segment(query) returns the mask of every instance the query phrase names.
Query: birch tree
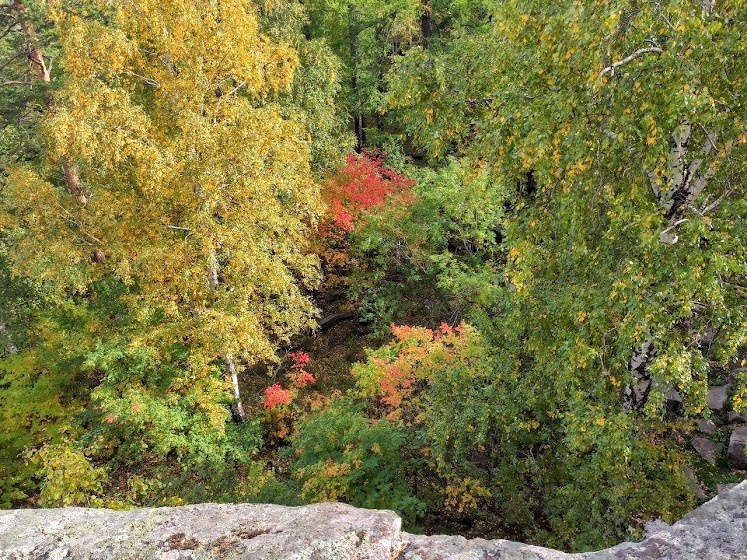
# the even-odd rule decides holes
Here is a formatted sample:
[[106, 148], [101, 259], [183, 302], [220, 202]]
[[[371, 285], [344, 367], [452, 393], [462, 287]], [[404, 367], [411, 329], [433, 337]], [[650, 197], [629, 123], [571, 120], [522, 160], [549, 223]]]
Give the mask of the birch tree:
[[[498, 359], [492, 402], [495, 413], [484, 418], [480, 436], [464, 435], [477, 449], [494, 449], [494, 477], [504, 477], [487, 502], [502, 511], [506, 488], [525, 499], [524, 519], [548, 519], [553, 537], [548, 541], [583, 548], [622, 538], [629, 519], [672, 515], [688, 494], [674, 430], [704, 413], [707, 385], [716, 377], [741, 383], [732, 404], [741, 407], [746, 383], [734, 366], [745, 356], [745, 179], [747, 175], [747, 115], [743, 31], [747, 22], [747, 7], [740, 1], [707, 2], [569, 1], [562, 2], [495, 2], [491, 17], [473, 30], [462, 30], [436, 47], [412, 49], [399, 59], [391, 73], [387, 108], [434, 160], [450, 154], [467, 156], [476, 168], [488, 170], [509, 189], [503, 226], [503, 273], [493, 280], [503, 289], [474, 318], [492, 337]], [[449, 72], [460, 63], [467, 71]]]
[[[271, 358], [277, 345], [313, 323], [313, 307], [303, 290], [317, 280], [316, 258], [304, 252], [306, 234], [322, 207], [309, 165], [310, 140], [303, 129], [285, 117], [277, 99], [291, 88], [299, 56], [289, 45], [273, 41], [260, 31], [256, 7], [246, 0], [214, 2], [114, 3], [77, 11], [62, 4], [52, 4], [52, 17], [60, 38], [62, 84], [43, 123], [45, 166], [16, 165], [10, 169], [5, 196], [5, 226], [14, 232], [13, 271], [49, 285], [63, 294], [87, 293], [98, 279], [113, 277], [128, 287], [132, 306], [164, 316], [157, 327], [142, 333], [131, 344], [163, 345], [174, 339], [188, 341], [192, 349], [190, 368], [198, 372], [220, 361], [238, 402], [237, 374], [245, 364]], [[44, 57], [32, 48], [29, 57], [35, 65]], [[244, 418], [240, 402], [236, 403], [236, 417]]]

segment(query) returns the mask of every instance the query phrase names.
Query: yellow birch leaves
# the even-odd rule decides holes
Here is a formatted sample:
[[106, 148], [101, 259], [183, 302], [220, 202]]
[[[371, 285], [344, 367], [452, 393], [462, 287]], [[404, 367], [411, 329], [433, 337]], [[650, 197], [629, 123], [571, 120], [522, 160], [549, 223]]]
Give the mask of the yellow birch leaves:
[[[289, 90], [298, 61], [294, 48], [274, 42], [260, 32], [254, 4], [249, 0], [140, 0], [136, 2], [106, 3], [73, 13], [58, 3], [52, 8], [62, 47], [62, 83], [43, 125], [48, 158], [43, 170], [20, 167], [11, 172], [2, 223], [15, 231], [14, 270], [49, 281], [64, 290], [84, 291], [96, 278], [111, 274], [130, 286], [141, 304], [164, 313], [165, 331], [151, 334], [189, 341], [198, 351], [200, 367], [228, 352], [247, 362], [272, 356], [275, 345], [310, 324], [313, 307], [302, 291], [317, 280], [316, 257], [304, 253], [307, 231], [316, 221], [322, 206], [309, 166], [309, 140], [305, 129], [286, 117], [275, 97]], [[60, 166], [63, 160], [77, 164], [87, 201], [84, 206], [66, 191]]]

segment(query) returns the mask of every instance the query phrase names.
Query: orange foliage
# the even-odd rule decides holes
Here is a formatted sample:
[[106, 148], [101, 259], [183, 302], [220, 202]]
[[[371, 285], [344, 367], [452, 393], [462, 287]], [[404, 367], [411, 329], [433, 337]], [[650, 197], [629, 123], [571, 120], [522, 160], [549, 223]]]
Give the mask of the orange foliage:
[[391, 328], [395, 340], [379, 351], [371, 355], [367, 363], [354, 366], [353, 372], [358, 381], [358, 385], [365, 395], [377, 398], [384, 414], [391, 420], [399, 419], [409, 422], [418, 422], [418, 416], [415, 412], [423, 385], [430, 383], [435, 375], [444, 368], [454, 367], [461, 363], [469, 360], [469, 345], [477, 343], [477, 333], [468, 325], [453, 327], [445, 323], [436, 329], [391, 324]]
[[267, 409], [272, 409], [282, 404], [289, 405], [292, 400], [291, 390], [283, 389], [280, 384], [275, 384], [270, 387], [266, 388], [264, 392], [265, 397], [264, 402], [264, 407]]

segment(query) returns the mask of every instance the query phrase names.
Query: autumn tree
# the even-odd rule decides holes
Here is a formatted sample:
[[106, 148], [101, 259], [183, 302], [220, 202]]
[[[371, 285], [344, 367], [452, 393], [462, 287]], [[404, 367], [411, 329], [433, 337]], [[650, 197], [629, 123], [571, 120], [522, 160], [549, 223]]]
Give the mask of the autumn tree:
[[[37, 392], [76, 407], [61, 412], [69, 438], [101, 462], [116, 457], [118, 464], [147, 470], [174, 455], [178, 466], [198, 457], [214, 466], [229, 458], [245, 464], [258, 445], [256, 422], [240, 430], [226, 424], [230, 402], [236, 419], [247, 420], [239, 392], [239, 375], [248, 364], [273, 359], [276, 348], [298, 332], [313, 325], [314, 309], [305, 291], [318, 280], [317, 260], [304, 246], [323, 208], [312, 170], [319, 174], [327, 156], [344, 150], [344, 134], [313, 112], [335, 102], [330, 95], [320, 100], [308, 94], [309, 80], [334, 83], [335, 58], [318, 47], [301, 75], [297, 72], [302, 38], [272, 34], [271, 8], [246, 0], [212, 2], [88, 3], [83, 5], [52, 2], [47, 13], [56, 34], [59, 52], [48, 83], [54, 84], [41, 119], [37, 157], [9, 159], [4, 183], [2, 223], [11, 270], [48, 294], [52, 307], [30, 352], [7, 364], [14, 389], [0, 398]], [[75, 399], [69, 398], [70, 383], [77, 384]], [[46, 441], [25, 438], [27, 445]]]
[[[44, 126], [48, 166], [39, 170], [21, 166], [12, 170], [7, 194], [8, 212], [20, 234], [12, 257], [16, 270], [72, 291], [85, 291], [95, 280], [109, 273], [131, 287], [143, 305], [158, 308], [164, 315], [162, 327], [143, 336], [148, 339], [188, 338], [201, 351], [193, 356], [196, 371], [222, 359], [231, 375], [239, 363], [270, 357], [276, 344], [310, 323], [311, 303], [302, 295], [302, 286], [315, 278], [315, 259], [302, 253], [304, 233], [319, 211], [318, 189], [309, 175], [308, 144], [292, 122], [282, 118], [272, 98], [290, 87], [297, 62], [296, 52], [284, 44], [274, 44], [259, 32], [255, 9], [249, 1], [212, 3], [155, 3], [104, 7], [105, 18], [88, 17], [57, 5], [55, 16], [61, 37], [65, 83]], [[74, 161], [80, 173], [80, 192], [65, 192], [57, 169], [62, 160]]]
[[[744, 2], [495, 2], [491, 18], [474, 30], [454, 32], [452, 42], [406, 52], [390, 74], [389, 106], [413, 139], [438, 161], [451, 152], [469, 156], [475, 166], [485, 165], [506, 187], [503, 268], [480, 324], [498, 350], [493, 407], [501, 413], [494, 426], [495, 471], [513, 493], [524, 497], [527, 519], [545, 516], [549, 522], [548, 542], [584, 549], [621, 538], [631, 519], [673, 515], [687, 491], [673, 429], [703, 412], [706, 386], [716, 376], [738, 377], [733, 365], [745, 340], [744, 269], [745, 100], [744, 43], [740, 34], [747, 19]], [[685, 408], [675, 415], [671, 410], [673, 393], [681, 397]], [[462, 72], [447, 71], [459, 64]]]

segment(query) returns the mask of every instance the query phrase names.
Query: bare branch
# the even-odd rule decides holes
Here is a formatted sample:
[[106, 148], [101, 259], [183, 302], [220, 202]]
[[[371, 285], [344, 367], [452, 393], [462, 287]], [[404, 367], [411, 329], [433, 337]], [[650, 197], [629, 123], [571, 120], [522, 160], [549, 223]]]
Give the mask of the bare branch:
[[243, 81], [242, 82], [225, 95], [228, 96], [230, 96], [235, 93], [240, 89], [246, 85], [246, 83], [247, 82]]
[[159, 88], [160, 86], [159, 82], [151, 78], [146, 77], [132, 71], [129, 71], [126, 73], [141, 79], [142, 80], [147, 84], [155, 88]]
[[716, 134], [709, 132], [701, 123], [697, 122], [696, 123], [698, 126], [704, 133], [706, 135], [707, 141], [702, 150], [703, 155], [709, 155], [712, 150], [719, 151], [715, 143]]
[[652, 53], [663, 53], [662, 49], [656, 46], [646, 47], [639, 49], [630, 55], [621, 60], [616, 62], [605, 68], [599, 73], [598, 78], [602, 78], [605, 74], [610, 73], [614, 74], [615, 70], [621, 66], [645, 54]]
[[27, 56], [25, 52], [20, 52], [18, 53], [17, 53], [0, 65], [0, 71], [4, 70], [7, 67], [19, 58]]
[[654, 172], [649, 172], [648, 175], [650, 185], [657, 201], [659, 200], [660, 196], [660, 189], [657, 183], [657, 178]]
[[678, 235], [670, 233], [680, 225], [689, 221], [686, 217], [677, 221], [668, 227], [660, 233], [660, 243], [668, 245], [674, 245], [678, 240]]
[[660, 14], [663, 20], [667, 25], [673, 32], [678, 33], [678, 31], [676, 28], [669, 20], [664, 14]]
[[716, 209], [722, 202], [726, 198], [732, 193], [732, 190], [728, 190], [722, 194], [718, 199], [709, 205], [702, 208], [699, 212], [701, 216], [703, 216]]

